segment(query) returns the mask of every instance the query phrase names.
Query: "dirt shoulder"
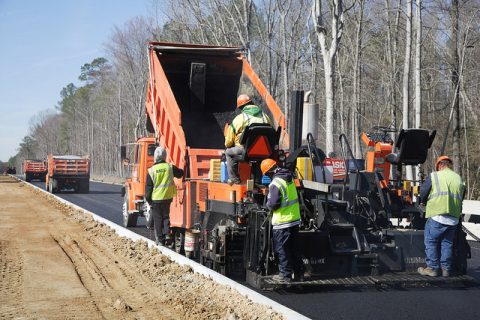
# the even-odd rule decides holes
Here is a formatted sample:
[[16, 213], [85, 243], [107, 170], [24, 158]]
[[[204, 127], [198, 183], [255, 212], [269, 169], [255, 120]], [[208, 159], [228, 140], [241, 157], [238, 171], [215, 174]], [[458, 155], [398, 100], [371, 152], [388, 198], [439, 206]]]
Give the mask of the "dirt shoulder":
[[133, 242], [125, 237], [120, 237], [109, 227], [92, 219], [81, 211], [64, 204], [50, 196], [8, 176], [0, 176], [0, 310], [0, 318], [27, 318], [133, 319], [284, 319], [268, 306], [254, 303], [229, 287], [220, 285], [201, 275], [193, 273], [191, 269], [172, 262], [156, 248], [148, 248], [147, 243], [142, 241]]

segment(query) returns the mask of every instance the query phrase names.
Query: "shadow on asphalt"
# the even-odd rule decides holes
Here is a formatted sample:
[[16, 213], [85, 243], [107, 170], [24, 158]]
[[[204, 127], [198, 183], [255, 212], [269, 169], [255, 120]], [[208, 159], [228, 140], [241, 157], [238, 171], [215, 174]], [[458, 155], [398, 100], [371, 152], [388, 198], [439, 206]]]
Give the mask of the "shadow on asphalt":
[[339, 293], [386, 292], [401, 292], [426, 291], [424, 292], [433, 291], [457, 291], [476, 290], [480, 290], [480, 283], [466, 281], [459, 283], [429, 284], [428, 283], [414, 284], [386, 285], [356, 286], [304, 286], [304, 287], [292, 285], [291, 287], [274, 289], [270, 291], [276, 292], [276, 293], [281, 295], [300, 294], [310, 294], [314, 293], [318, 294]]

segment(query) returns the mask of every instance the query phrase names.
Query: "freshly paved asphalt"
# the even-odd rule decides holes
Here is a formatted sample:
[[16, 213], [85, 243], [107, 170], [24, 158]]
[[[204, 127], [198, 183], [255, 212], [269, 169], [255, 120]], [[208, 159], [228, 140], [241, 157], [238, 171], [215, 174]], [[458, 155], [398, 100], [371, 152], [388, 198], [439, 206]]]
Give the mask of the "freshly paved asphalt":
[[[264, 295], [312, 319], [370, 319], [374, 318], [397, 319], [480, 319], [480, 242], [470, 242], [472, 254], [472, 259], [468, 260], [469, 265], [467, 274], [476, 279], [478, 284], [469, 284], [463, 287], [363, 287], [341, 288], [322, 287], [312, 288], [294, 288], [263, 292]], [[121, 186], [96, 182], [90, 182], [90, 194], [75, 194], [71, 192], [65, 191], [57, 195], [113, 222], [123, 226], [122, 209], [123, 199], [120, 195]], [[129, 229], [151, 239], [150, 231], [145, 227], [145, 219], [139, 217], [137, 227]], [[31, 183], [44, 189], [45, 183], [35, 182]]]

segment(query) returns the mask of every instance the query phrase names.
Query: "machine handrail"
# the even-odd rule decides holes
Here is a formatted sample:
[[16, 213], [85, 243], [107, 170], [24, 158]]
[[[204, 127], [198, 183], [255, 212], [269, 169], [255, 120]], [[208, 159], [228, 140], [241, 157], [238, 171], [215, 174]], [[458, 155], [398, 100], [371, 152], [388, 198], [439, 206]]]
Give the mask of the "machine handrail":
[[[339, 137], [340, 151], [341, 149], [342, 158], [344, 162], [345, 171], [344, 182], [344, 188], [346, 185], [347, 177], [349, 173], [349, 172], [346, 161], [345, 154], [342, 141], [342, 136], [344, 139], [351, 157], [353, 160], [357, 169], [357, 176], [358, 174], [354, 188], [354, 194], [353, 199], [356, 199], [356, 196], [359, 182], [360, 178], [359, 176], [360, 172], [357, 161], [355, 161], [355, 156], [354, 158], [353, 153], [350, 147], [347, 139], [344, 133], [341, 133]], [[355, 217], [356, 211], [356, 201], [353, 201], [352, 213]]]

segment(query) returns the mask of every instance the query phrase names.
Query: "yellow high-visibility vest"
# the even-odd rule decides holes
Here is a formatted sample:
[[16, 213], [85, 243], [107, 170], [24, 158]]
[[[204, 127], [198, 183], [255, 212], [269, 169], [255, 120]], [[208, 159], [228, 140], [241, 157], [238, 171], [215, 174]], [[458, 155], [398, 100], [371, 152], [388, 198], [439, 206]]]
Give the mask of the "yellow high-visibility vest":
[[451, 169], [447, 168], [441, 171], [432, 173], [431, 175], [432, 187], [428, 199], [426, 210], [426, 217], [428, 218], [436, 215], [447, 214], [459, 218], [461, 213], [463, 196], [465, 185], [463, 179]]
[[297, 192], [294, 180], [289, 183], [282, 179], [277, 177], [273, 179], [271, 183], [277, 187], [280, 191], [282, 195], [281, 204], [278, 209], [273, 210], [272, 224], [275, 225], [295, 221], [300, 219], [300, 214], [299, 201]]
[[153, 182], [152, 201], [159, 200], [167, 200], [172, 198], [177, 195], [177, 190], [173, 178], [173, 167], [171, 164], [164, 162], [153, 165], [148, 171], [148, 172]]

